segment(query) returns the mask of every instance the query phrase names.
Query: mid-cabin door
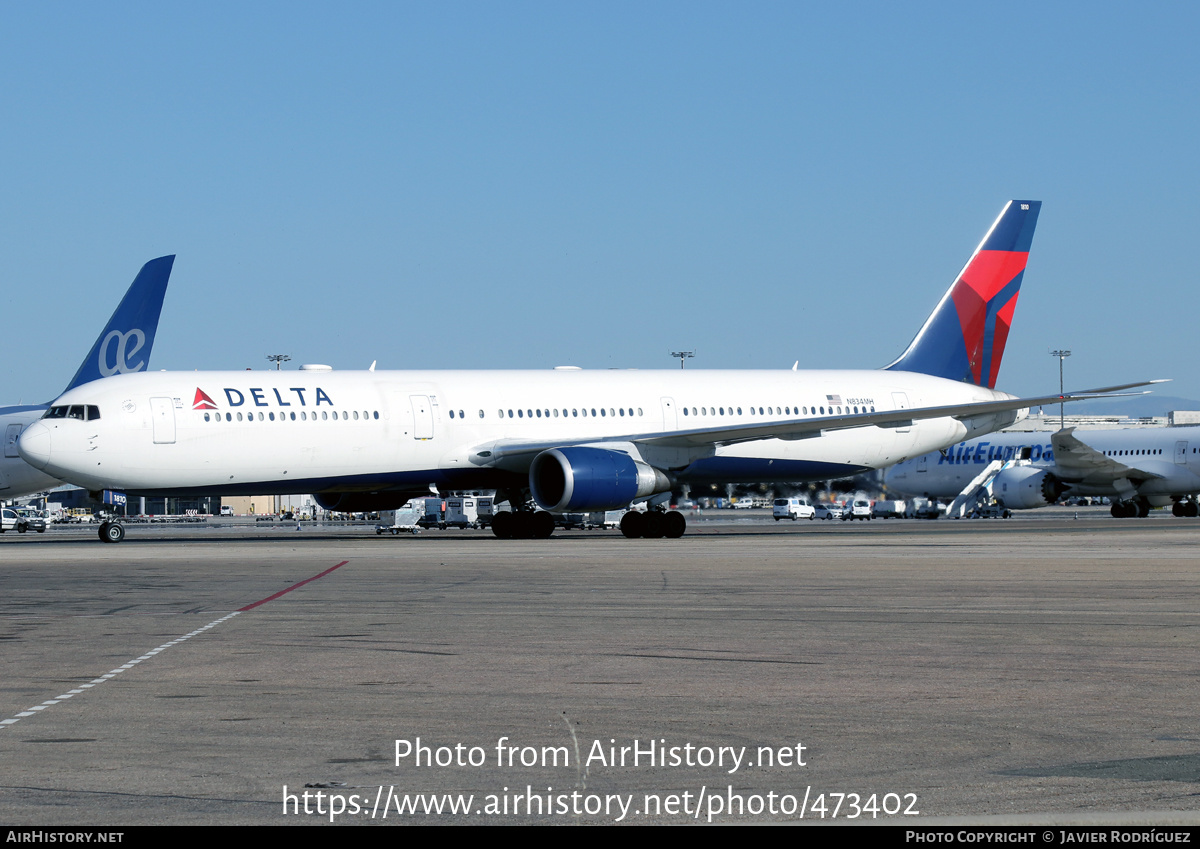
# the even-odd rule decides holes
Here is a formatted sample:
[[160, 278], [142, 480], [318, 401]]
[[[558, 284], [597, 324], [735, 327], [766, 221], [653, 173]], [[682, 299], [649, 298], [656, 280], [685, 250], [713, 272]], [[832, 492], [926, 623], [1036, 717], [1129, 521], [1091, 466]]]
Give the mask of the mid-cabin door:
[[411, 395], [410, 399], [412, 407], [414, 422], [414, 439], [421, 440], [433, 439], [434, 435], [434, 420], [431, 402], [429, 396], [421, 395]]

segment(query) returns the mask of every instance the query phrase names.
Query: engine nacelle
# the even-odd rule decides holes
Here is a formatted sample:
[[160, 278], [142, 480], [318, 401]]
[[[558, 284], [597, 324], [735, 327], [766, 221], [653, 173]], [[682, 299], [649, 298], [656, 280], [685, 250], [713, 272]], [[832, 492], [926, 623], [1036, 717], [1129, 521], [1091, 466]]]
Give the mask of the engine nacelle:
[[530, 489], [535, 500], [542, 509], [555, 513], [617, 509], [628, 506], [633, 500], [669, 490], [672, 483], [663, 472], [620, 451], [582, 446], [546, 450], [534, 458], [529, 475]]
[[358, 513], [397, 509], [421, 493], [387, 492], [335, 492], [314, 494], [314, 501], [324, 510], [335, 512]]
[[1031, 509], [1045, 507], [1056, 502], [1068, 488], [1062, 481], [1046, 470], [1031, 466], [1020, 466], [1003, 470], [993, 479], [992, 494], [998, 503], [1009, 509]]

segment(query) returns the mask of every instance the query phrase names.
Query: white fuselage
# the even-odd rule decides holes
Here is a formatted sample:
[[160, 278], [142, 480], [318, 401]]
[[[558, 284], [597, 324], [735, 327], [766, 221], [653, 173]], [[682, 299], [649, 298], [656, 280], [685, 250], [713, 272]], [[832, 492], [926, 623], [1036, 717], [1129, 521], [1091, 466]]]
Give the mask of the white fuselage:
[[[915, 373], [892, 371], [568, 371], [366, 371], [160, 372], [120, 375], [71, 390], [53, 403], [55, 409], [94, 405], [97, 418], [46, 418], [21, 437], [21, 454], [40, 469], [92, 490], [117, 489], [132, 493], [195, 494], [282, 493], [489, 488], [519, 485], [534, 455], [513, 449], [522, 445], [622, 444], [634, 446], [644, 461], [683, 482], [827, 479], [882, 467], [1005, 425], [1018, 417], [1011, 411], [969, 423], [942, 416], [893, 427], [868, 426], [822, 432], [795, 439], [760, 439], [733, 443], [720, 437], [723, 428], [875, 412], [1012, 399], [994, 390]], [[693, 435], [676, 443], [662, 437], [679, 432]]]

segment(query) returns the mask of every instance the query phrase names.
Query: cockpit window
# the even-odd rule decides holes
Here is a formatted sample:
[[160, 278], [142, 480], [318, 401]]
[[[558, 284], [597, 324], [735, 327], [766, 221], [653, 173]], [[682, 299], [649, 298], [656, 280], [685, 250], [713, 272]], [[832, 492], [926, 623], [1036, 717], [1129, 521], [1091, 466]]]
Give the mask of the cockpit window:
[[53, 406], [48, 409], [42, 418], [47, 419], [61, 419], [68, 418], [91, 421], [100, 419], [99, 407], [95, 405], [72, 405], [70, 406]]

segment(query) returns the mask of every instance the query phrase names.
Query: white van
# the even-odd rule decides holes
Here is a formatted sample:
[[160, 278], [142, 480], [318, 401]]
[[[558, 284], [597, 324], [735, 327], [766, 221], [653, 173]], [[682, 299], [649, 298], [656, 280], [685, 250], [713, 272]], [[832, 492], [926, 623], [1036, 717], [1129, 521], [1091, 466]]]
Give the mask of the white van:
[[860, 496], [857, 496], [846, 503], [841, 517], [843, 521], [852, 521], [856, 519], [863, 521], [870, 521], [872, 518], [872, 506], [870, 501]]
[[777, 522], [783, 519], [790, 519], [794, 521], [803, 518], [811, 520], [815, 518], [816, 511], [807, 498], [799, 497], [792, 498], [776, 498], [773, 503], [773, 517]]

